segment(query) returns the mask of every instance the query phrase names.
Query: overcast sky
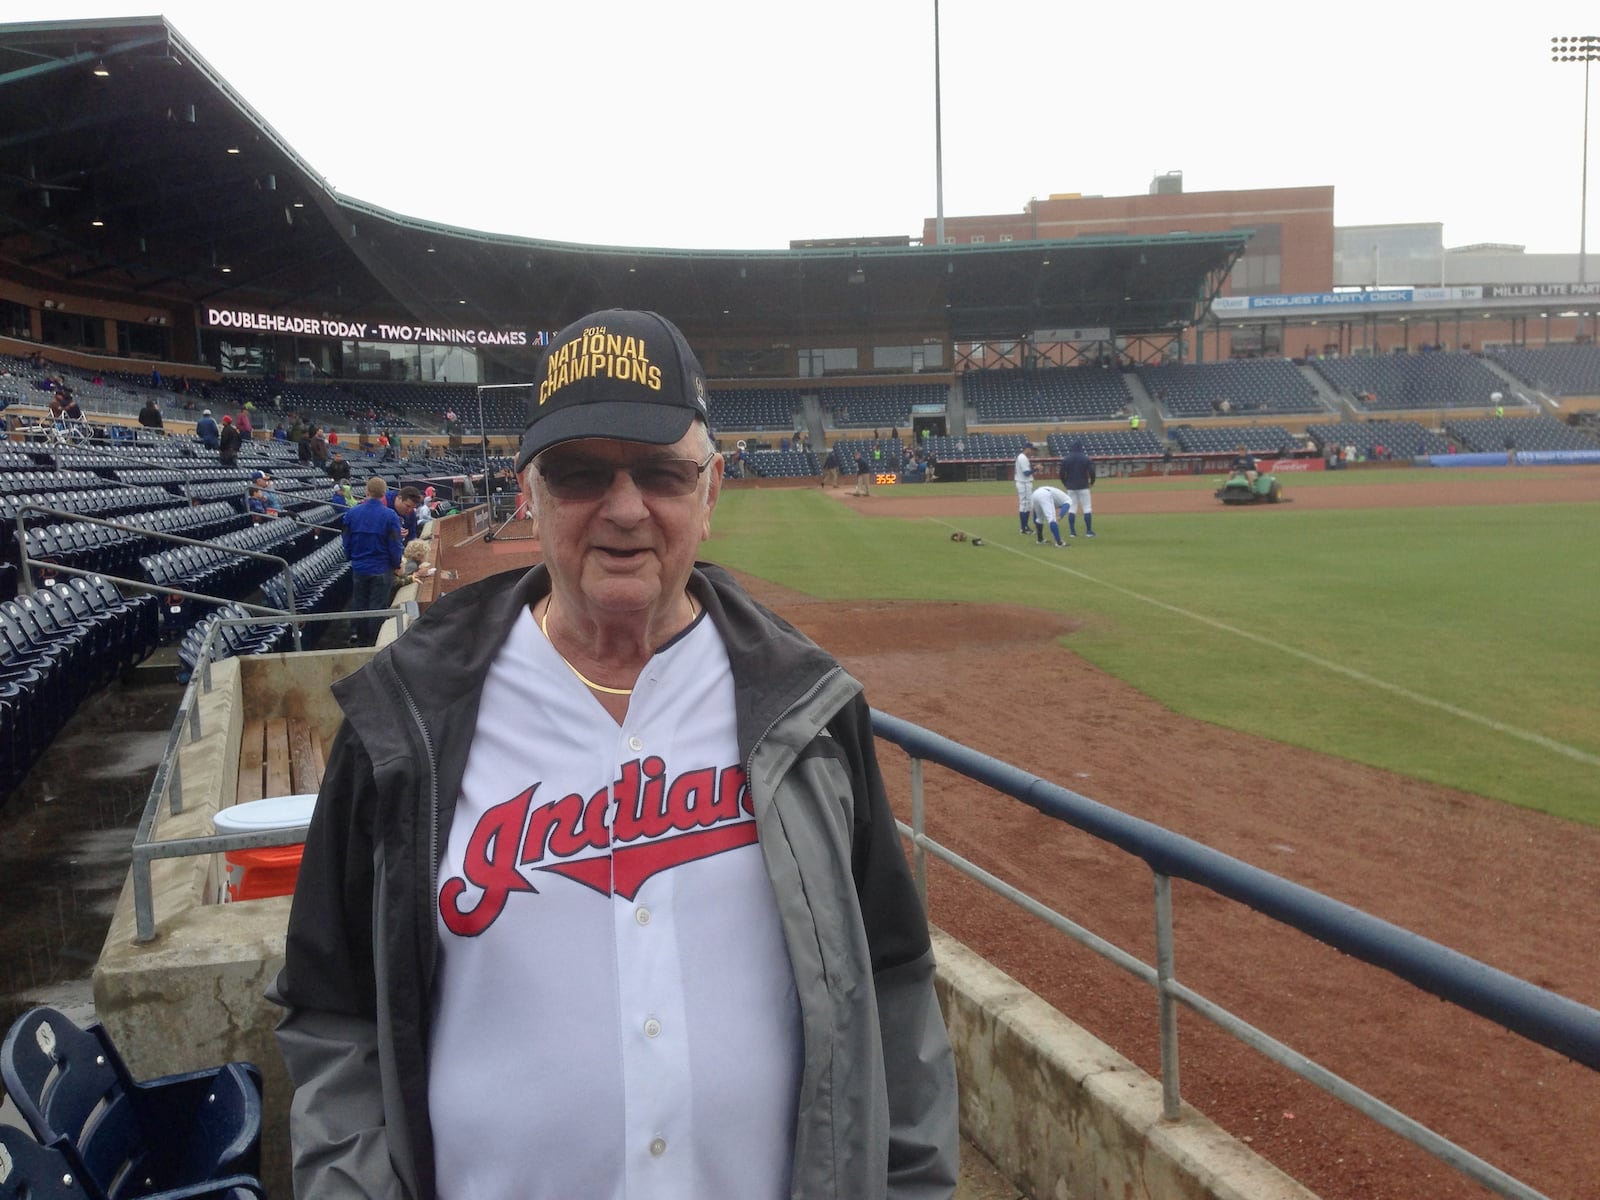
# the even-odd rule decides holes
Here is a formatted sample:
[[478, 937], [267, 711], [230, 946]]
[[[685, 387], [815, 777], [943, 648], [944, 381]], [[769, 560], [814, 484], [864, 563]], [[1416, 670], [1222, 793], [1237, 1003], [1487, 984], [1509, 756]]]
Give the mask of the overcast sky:
[[[919, 234], [936, 209], [933, 0], [814, 0], [798, 5], [706, 0], [528, 3], [167, 0], [163, 15], [338, 192], [411, 216], [479, 230], [581, 243], [694, 248], [783, 248], [794, 238]], [[1585, 67], [1549, 61], [1552, 34], [1600, 33], [1600, 5], [1556, 0], [1474, 9], [1396, 0], [1315, 6], [1278, 3], [1088, 5], [1052, 0], [942, 0], [943, 207], [947, 216], [1019, 212], [1036, 195], [1144, 193], [1155, 174], [1181, 169], [1187, 191], [1333, 184], [1338, 225], [1442, 221], [1446, 246], [1506, 241], [1543, 253], [1578, 251]], [[0, 21], [143, 15], [161, 0], [0, 0]], [[1590, 195], [1591, 255], [1600, 243], [1600, 149]], [[1600, 109], [1600, 67], [1592, 67], [1592, 109]]]

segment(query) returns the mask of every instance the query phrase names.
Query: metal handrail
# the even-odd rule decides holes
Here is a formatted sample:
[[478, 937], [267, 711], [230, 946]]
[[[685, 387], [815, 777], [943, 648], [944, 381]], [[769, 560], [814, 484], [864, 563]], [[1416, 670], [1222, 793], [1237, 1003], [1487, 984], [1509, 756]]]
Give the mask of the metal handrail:
[[[293, 573], [289, 560], [277, 555], [191, 538], [117, 521], [93, 517], [29, 503], [17, 507], [15, 518], [20, 572], [24, 587], [31, 591], [35, 587], [30, 566], [35, 562], [45, 562], [28, 554], [24, 512], [34, 512], [126, 532], [145, 537], [273, 562], [277, 564], [285, 583], [286, 614], [292, 619], [296, 610]], [[135, 585], [145, 589], [189, 596], [193, 594], [139, 580]], [[80, 574], [105, 574], [66, 567], [62, 564], [47, 563], [60, 570]], [[297, 650], [299, 646], [299, 627], [296, 623], [294, 633]], [[212, 597], [194, 596], [209, 601]]]
[[[1409, 982], [1458, 1007], [1490, 1019], [1526, 1039], [1600, 1072], [1600, 1012], [1496, 969], [1428, 939], [1146, 821], [1128, 815], [903, 720], [873, 710], [873, 733], [911, 755], [912, 823], [896, 822], [911, 842], [914, 878], [926, 901], [926, 856], [930, 854], [1023, 908], [1158, 990], [1164, 1119], [1181, 1118], [1175, 1005], [1180, 1002], [1227, 1032], [1486, 1187], [1511, 1200], [1549, 1200], [1543, 1194], [1479, 1158], [1175, 980], [1170, 879], [1186, 879]], [[1143, 860], [1152, 871], [1155, 891], [1157, 963], [1152, 966], [1047, 907], [925, 835], [923, 764], [925, 759], [1014, 798]]]
[[156, 841], [152, 839], [162, 799], [167, 799], [172, 816], [184, 811], [179, 755], [186, 726], [192, 743], [202, 739], [199, 698], [212, 690], [211, 667], [217, 638], [224, 625], [247, 627], [293, 620], [296, 624], [342, 620], [368, 616], [393, 616], [397, 622], [397, 637], [421, 610], [414, 599], [392, 608], [353, 614], [349, 612], [285, 614], [244, 618], [221, 617], [206, 630], [195, 667], [179, 705], [134, 836], [130, 868], [135, 916], [135, 942], [146, 943], [156, 938], [151, 864], [158, 859], [297, 844], [305, 839], [307, 826], [247, 833], [214, 834], [188, 838]]

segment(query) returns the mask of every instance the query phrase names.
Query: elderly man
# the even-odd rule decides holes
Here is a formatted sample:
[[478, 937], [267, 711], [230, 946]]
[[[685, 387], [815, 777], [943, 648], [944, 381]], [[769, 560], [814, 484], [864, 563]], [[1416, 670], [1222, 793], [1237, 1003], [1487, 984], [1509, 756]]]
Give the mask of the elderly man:
[[449, 593], [369, 665], [334, 686], [344, 712], [310, 830], [274, 998], [288, 1008], [278, 1033], [295, 1087], [292, 1130], [297, 1195], [713, 1198], [949, 1198], [955, 1189], [956, 1103], [952, 1056], [934, 995], [929, 937], [881, 782], [862, 688], [828, 655], [752, 601], [724, 571], [693, 561], [718, 501], [722, 464], [707, 429], [704, 375], [680, 332], [656, 314], [610, 310], [569, 325], [549, 345], [517, 466], [538, 518], [545, 563]]

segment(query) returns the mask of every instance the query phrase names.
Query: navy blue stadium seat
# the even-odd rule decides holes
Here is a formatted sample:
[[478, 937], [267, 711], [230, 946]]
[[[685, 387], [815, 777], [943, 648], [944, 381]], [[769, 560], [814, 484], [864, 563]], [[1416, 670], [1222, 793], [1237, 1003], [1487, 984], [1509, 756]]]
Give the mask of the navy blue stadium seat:
[[[244, 1062], [137, 1083], [130, 1075], [108, 1034], [98, 1023], [82, 1030], [57, 1010], [39, 1006], [18, 1017], [0, 1045], [0, 1080], [37, 1143], [78, 1168], [70, 1172], [83, 1190], [56, 1194], [110, 1200], [207, 1195], [262, 1195], [258, 1179], [262, 1117], [260, 1072]], [[17, 1155], [30, 1172], [42, 1169], [52, 1159], [25, 1149]], [[13, 1194], [19, 1197], [40, 1194], [20, 1187]], [[18, 1144], [8, 1133], [7, 1147]]]

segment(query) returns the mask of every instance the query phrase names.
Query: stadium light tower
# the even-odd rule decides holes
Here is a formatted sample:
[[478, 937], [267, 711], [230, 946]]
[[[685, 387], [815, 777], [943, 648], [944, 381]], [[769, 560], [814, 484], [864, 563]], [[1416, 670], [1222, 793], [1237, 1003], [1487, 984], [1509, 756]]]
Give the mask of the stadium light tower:
[[[1600, 60], [1600, 35], [1584, 35], [1552, 36], [1551, 41], [1551, 58], [1553, 62], [1580, 62], [1584, 65], [1583, 135], [1580, 228], [1580, 251], [1578, 263], [1578, 281], [1580, 285], [1586, 283], [1587, 164], [1588, 160], [1589, 72], [1590, 64]], [[1580, 307], [1579, 332], [1580, 338], [1584, 331], [1584, 319]]]

